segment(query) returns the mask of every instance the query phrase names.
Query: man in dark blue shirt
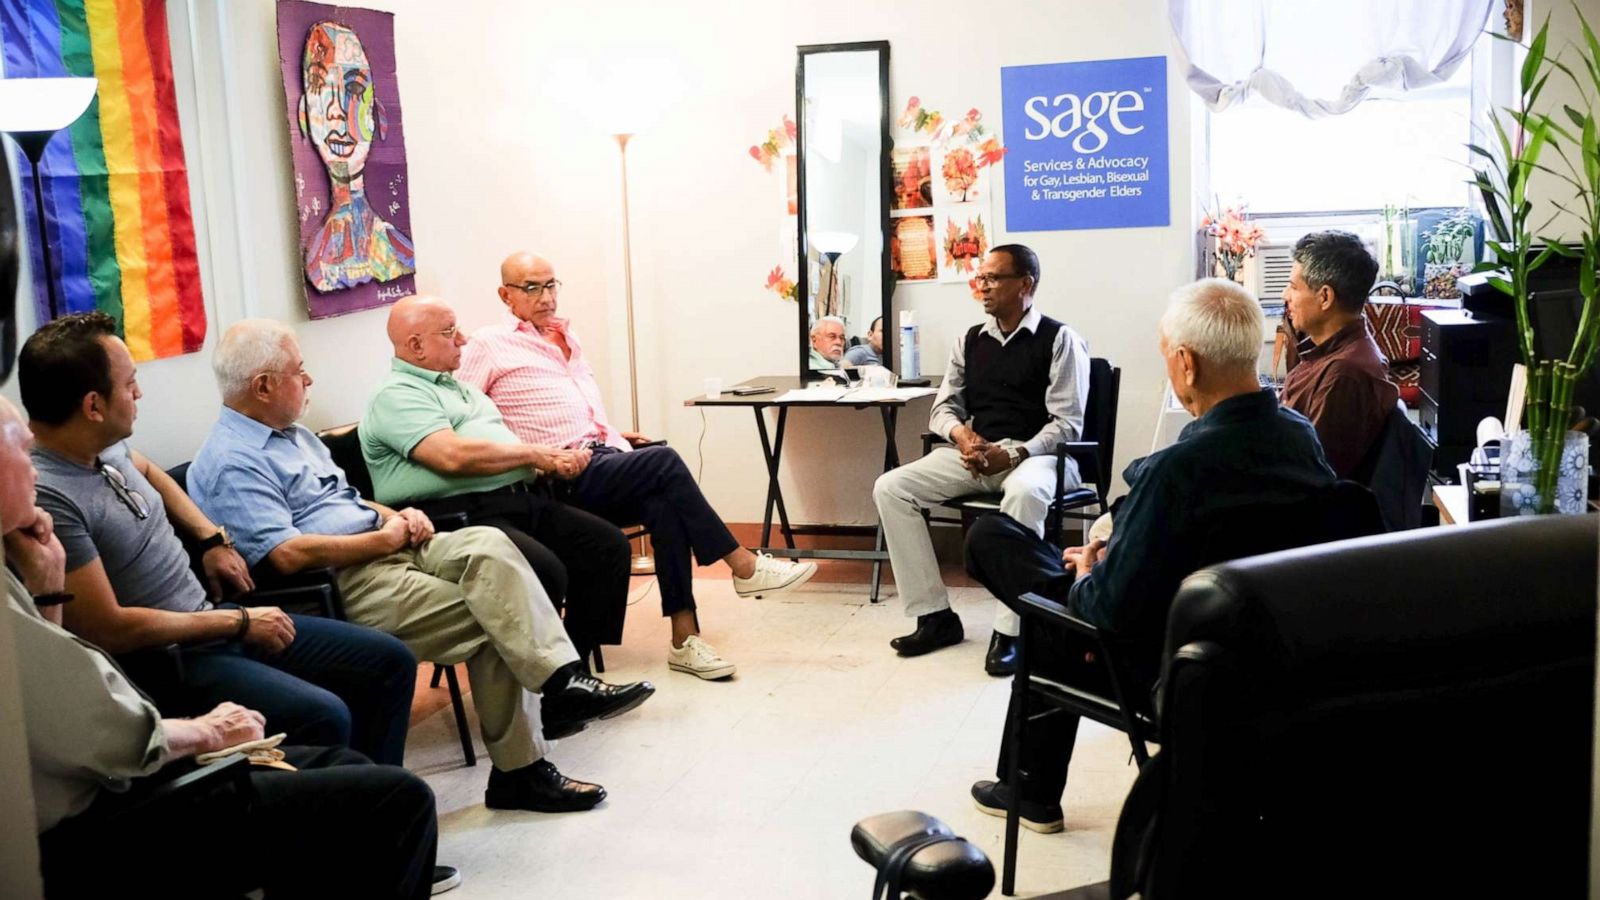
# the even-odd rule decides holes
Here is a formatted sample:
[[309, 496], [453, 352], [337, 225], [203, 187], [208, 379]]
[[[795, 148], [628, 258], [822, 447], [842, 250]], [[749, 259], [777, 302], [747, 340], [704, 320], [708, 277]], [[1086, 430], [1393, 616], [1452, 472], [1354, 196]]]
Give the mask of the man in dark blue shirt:
[[[1007, 605], [1029, 591], [1065, 602], [1070, 612], [1110, 633], [1158, 648], [1170, 603], [1182, 578], [1218, 560], [1219, 526], [1248, 517], [1249, 510], [1308, 501], [1336, 482], [1310, 422], [1298, 413], [1279, 406], [1273, 392], [1260, 389], [1255, 367], [1262, 341], [1263, 316], [1255, 298], [1231, 281], [1210, 278], [1178, 289], [1161, 323], [1160, 348], [1175, 395], [1195, 418], [1174, 445], [1130, 464], [1123, 475], [1131, 490], [1116, 508], [1111, 539], [1059, 551], [1004, 514], [984, 517], [971, 530], [967, 542], [968, 570]], [[1061, 797], [1078, 725], [1078, 717], [1061, 712], [1030, 723], [1021, 758], [1022, 825], [1046, 834], [1062, 829]], [[1087, 646], [1072, 633], [1050, 629], [1030, 649], [1037, 674], [1071, 682], [1103, 676], [1083, 659]], [[1004, 816], [1011, 785], [980, 780], [971, 791], [980, 810]], [[1008, 748], [1003, 740], [998, 773], [1004, 779]], [[1267, 520], [1260, 529], [1281, 528], [1283, 523]]]

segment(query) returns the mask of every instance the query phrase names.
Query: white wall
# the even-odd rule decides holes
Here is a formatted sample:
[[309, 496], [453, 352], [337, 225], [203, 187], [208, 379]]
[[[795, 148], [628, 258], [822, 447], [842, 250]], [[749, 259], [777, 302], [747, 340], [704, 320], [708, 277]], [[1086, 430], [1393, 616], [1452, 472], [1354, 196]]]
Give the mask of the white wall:
[[[563, 304], [597, 363], [615, 421], [628, 420], [616, 145], [575, 109], [572, 64], [586, 58], [616, 65], [648, 58], [659, 64], [640, 85], [679, 84], [679, 99], [629, 145], [641, 416], [644, 431], [670, 439], [694, 466], [702, 417], [681, 405], [711, 374], [732, 380], [791, 371], [797, 342], [795, 308], [762, 287], [777, 258], [781, 173], [765, 173], [745, 152], [792, 107], [795, 44], [889, 39], [894, 114], [912, 93], [952, 115], [976, 105], [998, 129], [1001, 65], [1167, 54], [1170, 35], [1159, 0], [1108, 7], [1054, 0], [1014, 0], [980, 12], [969, 3], [937, 0], [913, 6], [820, 0], [806, 6], [705, 1], [580, 4], [376, 0], [368, 5], [393, 10], [409, 158], [419, 287], [454, 300], [468, 328], [497, 317], [497, 262], [512, 249], [536, 248], [552, 258], [568, 287]], [[357, 419], [386, 361], [382, 310], [307, 323], [299, 282], [286, 123], [276, 57], [274, 6], [269, 0], [173, 1], [174, 48], [185, 110], [184, 132], [200, 209], [211, 338], [244, 314], [284, 318], [296, 326], [316, 384], [308, 424], [315, 427]], [[1169, 75], [1173, 214], [1169, 228], [993, 235], [1034, 245], [1043, 259], [1042, 309], [1079, 329], [1094, 351], [1124, 366], [1119, 458], [1126, 460], [1148, 446], [1162, 383], [1153, 330], [1167, 292], [1192, 271], [1189, 107], [1182, 82]], [[871, 522], [870, 482], [881, 461], [881, 430], [871, 412], [792, 415], [785, 478], [795, 519]], [[217, 400], [204, 353], [142, 365], [143, 413], [135, 442], [164, 465], [189, 457], [214, 418]], [[766, 482], [749, 413], [722, 410], [705, 415], [705, 491], [729, 521], [758, 521]], [[925, 370], [941, 371], [952, 341], [982, 314], [961, 285], [902, 288], [895, 306], [915, 310], [923, 328]], [[924, 400], [901, 419], [902, 448], [911, 455], [928, 407]], [[185, 77], [192, 43], [200, 77]], [[1003, 197], [995, 196], [995, 217], [1003, 223]]]

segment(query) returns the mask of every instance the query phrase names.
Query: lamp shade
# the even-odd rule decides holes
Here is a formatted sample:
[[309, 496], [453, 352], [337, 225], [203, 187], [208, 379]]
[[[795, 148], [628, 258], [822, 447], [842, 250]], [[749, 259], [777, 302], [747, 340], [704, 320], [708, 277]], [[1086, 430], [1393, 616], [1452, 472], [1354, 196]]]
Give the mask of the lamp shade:
[[852, 250], [859, 241], [859, 236], [852, 233], [836, 231], [825, 231], [810, 233], [810, 241], [812, 245], [819, 253], [836, 257]]
[[0, 132], [11, 134], [34, 132], [55, 132], [73, 123], [87, 108], [96, 93], [98, 79], [91, 77], [62, 77], [58, 78], [16, 78], [0, 79]]

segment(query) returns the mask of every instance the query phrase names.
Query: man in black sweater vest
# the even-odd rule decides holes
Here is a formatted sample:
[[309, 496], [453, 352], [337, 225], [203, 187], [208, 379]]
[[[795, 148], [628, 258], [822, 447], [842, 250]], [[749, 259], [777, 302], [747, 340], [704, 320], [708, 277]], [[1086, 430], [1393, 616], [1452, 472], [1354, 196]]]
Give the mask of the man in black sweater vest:
[[[996, 246], [983, 259], [977, 279], [988, 320], [971, 328], [953, 347], [949, 365], [930, 417], [929, 429], [952, 444], [883, 475], [875, 483], [874, 496], [906, 614], [918, 617], [915, 631], [890, 642], [901, 656], [915, 656], [958, 643], [964, 638], [960, 618], [950, 608], [922, 511], [947, 499], [975, 493], [1003, 492], [1001, 510], [1039, 535], [1057, 484], [1054, 452], [1061, 443], [1080, 439], [1091, 363], [1084, 340], [1070, 328], [1037, 312], [1032, 301], [1041, 276], [1037, 254], [1023, 245]], [[1010, 675], [1014, 670], [1018, 618], [1010, 609], [997, 603], [993, 635], [985, 665], [991, 675]], [[1068, 459], [1066, 470], [1068, 488], [1080, 482], [1075, 463]]]

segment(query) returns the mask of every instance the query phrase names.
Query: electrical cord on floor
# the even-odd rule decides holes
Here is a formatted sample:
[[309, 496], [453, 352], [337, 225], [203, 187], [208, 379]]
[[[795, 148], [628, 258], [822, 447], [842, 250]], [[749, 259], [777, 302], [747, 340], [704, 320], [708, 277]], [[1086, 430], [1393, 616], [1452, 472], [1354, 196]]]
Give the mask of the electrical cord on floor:
[[703, 446], [707, 430], [707, 422], [704, 407], [698, 407], [702, 423], [702, 427], [699, 438], [697, 442], [697, 467], [695, 477], [696, 485], [700, 484], [703, 471], [704, 459]]
[[640, 591], [638, 596], [628, 600], [625, 606], [632, 607], [649, 595], [655, 588], [657, 584], [657, 578], [651, 577], [648, 584]]

